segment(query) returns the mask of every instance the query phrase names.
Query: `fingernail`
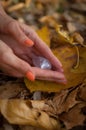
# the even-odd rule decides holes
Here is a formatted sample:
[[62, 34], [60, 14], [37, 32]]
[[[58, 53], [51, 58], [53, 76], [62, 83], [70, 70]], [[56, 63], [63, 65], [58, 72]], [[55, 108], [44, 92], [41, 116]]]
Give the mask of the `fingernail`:
[[67, 84], [67, 80], [66, 79], [62, 80], [63, 79], [56, 81], [65, 85]]
[[62, 80], [66, 80], [66, 78], [64, 74], [65, 73], [60, 72], [59, 75], [59, 79]]
[[63, 82], [64, 85], [67, 85], [67, 82]]
[[65, 82], [66, 84], [67, 80], [65, 77], [63, 81], [64, 82]]
[[67, 84], [67, 80], [64, 80], [63, 83], [65, 86]]
[[29, 80], [34, 81], [35, 79], [35, 77], [33, 73], [32, 72], [28, 72], [27, 71], [26, 76]]
[[24, 43], [28, 46], [33, 46], [34, 44], [34, 42], [32, 40], [28, 39], [27, 40], [26, 39]]
[[61, 72], [64, 72], [63, 68], [61, 68]]

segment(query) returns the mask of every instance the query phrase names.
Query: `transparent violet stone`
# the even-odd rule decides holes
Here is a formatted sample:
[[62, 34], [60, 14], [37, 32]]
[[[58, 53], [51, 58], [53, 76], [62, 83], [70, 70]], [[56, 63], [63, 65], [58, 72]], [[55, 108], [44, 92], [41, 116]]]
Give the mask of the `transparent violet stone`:
[[51, 63], [49, 62], [50, 61], [45, 58], [40, 56], [34, 56], [32, 59], [33, 65], [36, 67], [38, 67], [42, 69], [51, 69], [52, 67]]
[[[32, 55], [32, 61], [34, 66], [37, 67], [41, 68], [42, 69], [49, 69], [49, 71], [52, 67], [51, 63], [49, 62], [50, 61], [45, 58], [40, 56], [38, 56]], [[41, 100], [41, 95], [42, 97], [41, 92], [42, 91], [35, 91], [33, 94], [33, 100]]]

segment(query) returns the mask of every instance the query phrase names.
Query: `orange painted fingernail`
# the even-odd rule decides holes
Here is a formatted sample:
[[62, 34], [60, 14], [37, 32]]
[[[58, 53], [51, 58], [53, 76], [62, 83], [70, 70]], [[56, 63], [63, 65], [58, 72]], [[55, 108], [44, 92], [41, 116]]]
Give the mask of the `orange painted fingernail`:
[[27, 71], [26, 76], [29, 80], [34, 81], [35, 80], [35, 76], [31, 73], [33, 72], [28, 72]]
[[67, 85], [67, 81], [62, 83], [65, 85]]
[[28, 46], [33, 46], [34, 44], [34, 42], [32, 40], [28, 39], [27, 40], [26, 39], [24, 43]]

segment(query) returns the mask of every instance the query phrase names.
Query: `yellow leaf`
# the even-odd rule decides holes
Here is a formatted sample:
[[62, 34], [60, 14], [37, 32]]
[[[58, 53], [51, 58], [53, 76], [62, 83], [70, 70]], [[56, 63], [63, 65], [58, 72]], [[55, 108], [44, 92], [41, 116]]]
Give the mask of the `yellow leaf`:
[[[78, 85], [83, 82], [86, 77], [86, 48], [84, 47], [79, 47], [79, 58], [80, 62], [78, 67], [75, 70], [74, 68], [77, 62], [77, 52], [75, 46], [69, 42], [70, 40], [69, 38], [65, 38], [65, 37], [62, 33], [62, 41], [60, 40], [61, 38], [61, 34], [59, 39], [58, 37], [57, 40], [55, 44], [57, 44], [57, 48], [56, 46], [54, 50], [53, 48], [52, 51], [58, 59], [62, 62], [65, 76], [66, 76], [67, 80], [67, 85], [65, 85], [57, 83], [46, 81], [41, 81], [37, 80], [33, 83], [27, 79], [25, 79], [25, 83], [28, 89], [32, 92], [32, 91], [36, 91], [40, 90], [41, 91], [56, 92], [60, 91], [60, 90], [68, 88], [77, 86]], [[44, 32], [40, 31], [41, 35], [40, 35], [42, 39], [42, 37]], [[58, 38], [61, 42], [58, 47]], [[59, 35], [56, 36], [59, 37]], [[63, 44], [62, 42], [63, 40]], [[52, 42], [51, 44], [53, 44]]]
[[42, 38], [43, 41], [49, 46], [50, 46], [50, 35], [49, 37], [50, 33], [48, 27], [44, 26], [46, 27], [44, 27], [41, 29], [37, 31], [37, 35], [38, 34], [40, 38]]

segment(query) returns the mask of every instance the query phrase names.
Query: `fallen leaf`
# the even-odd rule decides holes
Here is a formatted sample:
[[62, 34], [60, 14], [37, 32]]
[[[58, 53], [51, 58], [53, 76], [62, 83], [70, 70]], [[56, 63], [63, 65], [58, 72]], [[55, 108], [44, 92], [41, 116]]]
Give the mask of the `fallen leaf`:
[[82, 100], [86, 102], [86, 81], [84, 81], [79, 88], [78, 93], [78, 97], [77, 98]]
[[66, 112], [60, 115], [60, 119], [63, 121], [66, 126], [67, 129], [71, 129], [72, 127], [84, 124], [84, 123], [86, 119], [86, 117], [83, 113], [83, 112], [80, 111], [85, 107], [86, 110], [86, 104], [80, 103], [82, 104], [79, 104], [75, 106], [71, 109], [70, 109], [68, 113], [66, 113]]
[[42, 37], [42, 39], [49, 47], [50, 43], [50, 35], [49, 37], [50, 33], [48, 27], [44, 26], [46, 27], [41, 28], [43, 29], [37, 30], [37, 35], [38, 33], [39, 37]]
[[[25, 83], [27, 88], [32, 92], [33, 91], [41, 91], [56, 92], [60, 91], [60, 90], [68, 88], [77, 86], [78, 85], [83, 82], [86, 77], [86, 48], [84, 47], [80, 47], [82, 46], [77, 47], [79, 51], [79, 55], [78, 56], [77, 51], [74, 44], [73, 43], [73, 39], [72, 41], [70, 37], [68, 37], [68, 34], [63, 31], [61, 32], [58, 27], [57, 29], [58, 35], [56, 35], [57, 37], [55, 44], [57, 45], [56, 47], [52, 49], [52, 51], [56, 57], [60, 60], [63, 66], [65, 77], [66, 75], [67, 80], [67, 84], [65, 85], [57, 83], [45, 81], [41, 81], [37, 80], [33, 83], [31, 82], [27, 79], [25, 79]], [[43, 31], [39, 31], [40, 33], [41, 38], [43, 37], [43, 39], [44, 41], [49, 38], [50, 37], [44, 37], [43, 36], [47, 31], [46, 32], [44, 28], [43, 27]], [[77, 62], [77, 58], [79, 58], [79, 62], [77, 68], [73, 68], [76, 66]], [[52, 45], [53, 47], [53, 42], [51, 43]], [[60, 40], [60, 44], [59, 42]], [[48, 33], [49, 35], [49, 32]], [[45, 38], [45, 40], [44, 39]]]
[[73, 23], [71, 22], [67, 22], [67, 27], [69, 32], [72, 33], [76, 31], [77, 30]]
[[[84, 89], [83, 84], [74, 88], [73, 87], [62, 91], [53, 96], [52, 97], [51, 99], [47, 99], [39, 101], [30, 100], [10, 99], [12, 100], [5, 99], [1, 99], [0, 102], [0, 111], [1, 113], [8, 122], [12, 124], [25, 125], [29, 125], [37, 127], [39, 127], [52, 130], [56, 130], [61, 128], [62, 124], [62, 123], [59, 122], [62, 121], [65, 125], [66, 128], [69, 129], [78, 125], [83, 125], [86, 119], [85, 112], [86, 114], [86, 103], [83, 99], [82, 97], [83, 97], [81, 93], [85, 94]], [[86, 86], [85, 87], [86, 89]]]
[[21, 94], [21, 91], [25, 88], [21, 87], [24, 85], [22, 83], [18, 83], [10, 81], [5, 84], [4, 85], [0, 85], [0, 99], [7, 99], [16, 97], [20, 92]]
[[80, 44], [80, 45], [85, 47], [84, 43], [84, 39], [83, 38], [79, 33], [75, 32], [75, 34], [74, 32], [72, 36], [73, 38], [76, 43], [76, 44]]
[[2, 99], [4, 100], [0, 100], [0, 111], [3, 116], [7, 119], [9, 123], [13, 124], [24, 125], [30, 125], [44, 128], [50, 130], [57, 130], [57, 129], [59, 130], [61, 126], [60, 127], [60, 122], [52, 117], [48, 117], [50, 116], [45, 112], [40, 109], [40, 106], [42, 109], [44, 102], [41, 101], [40, 103], [40, 101], [32, 102], [29, 100], [8, 100]]
[[60, 96], [58, 93], [56, 96], [53, 101], [55, 105], [56, 109], [56, 113], [59, 114], [63, 113], [64, 112], [68, 112], [69, 110], [70, 109], [78, 103], [80, 102], [76, 100], [76, 96], [78, 91], [78, 88], [73, 89], [72, 87], [70, 90], [66, 89], [68, 90], [64, 90], [60, 92]]
[[71, 7], [73, 10], [78, 11], [84, 13], [86, 12], [86, 4], [85, 4], [81, 2], [81, 3], [76, 4], [72, 4]]
[[[3, 78], [1, 79], [0, 90], [0, 99], [16, 99], [14, 98], [18, 99], [18, 98], [22, 99], [26, 99], [30, 97], [30, 93], [26, 87], [25, 86], [23, 82], [23, 80], [18, 80], [20, 79], [16, 80], [13, 80], [13, 82], [10, 78], [10, 81], [5, 81], [5, 76], [7, 78], [4, 74], [4, 79]], [[4, 81], [4, 84], [3, 82]]]

